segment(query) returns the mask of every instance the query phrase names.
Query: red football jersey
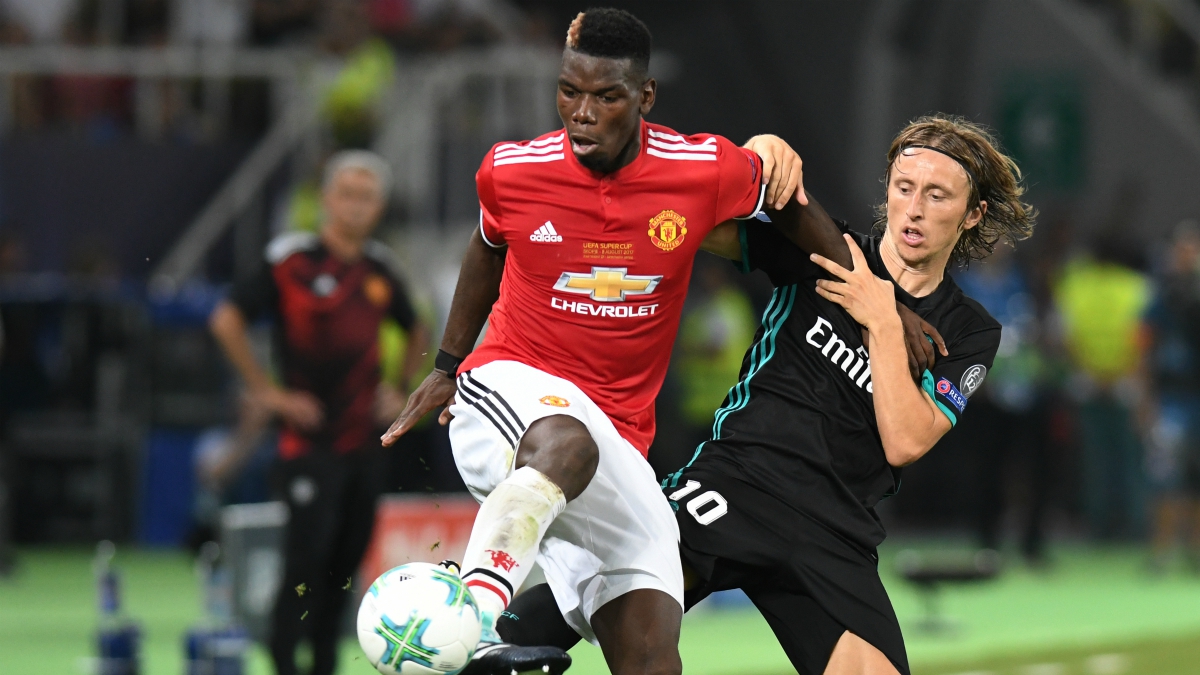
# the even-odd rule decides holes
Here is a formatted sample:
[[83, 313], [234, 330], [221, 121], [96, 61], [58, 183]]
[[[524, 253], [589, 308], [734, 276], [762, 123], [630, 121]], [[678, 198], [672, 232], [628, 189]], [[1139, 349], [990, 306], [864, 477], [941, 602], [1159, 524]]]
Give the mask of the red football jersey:
[[481, 205], [481, 232], [490, 246], [509, 246], [500, 290], [483, 343], [467, 358], [460, 372], [497, 360], [515, 360], [575, 383], [609, 416], [619, 433], [645, 455], [655, 434], [654, 402], [664, 380], [697, 250], [714, 226], [730, 218], [751, 217], [761, 209], [763, 194], [761, 158], [722, 137], [709, 135], [682, 136], [662, 126], [642, 122], [640, 154], [633, 162], [612, 174], [600, 175], [578, 163], [563, 129], [528, 142], [498, 144], [489, 152], [475, 178]]

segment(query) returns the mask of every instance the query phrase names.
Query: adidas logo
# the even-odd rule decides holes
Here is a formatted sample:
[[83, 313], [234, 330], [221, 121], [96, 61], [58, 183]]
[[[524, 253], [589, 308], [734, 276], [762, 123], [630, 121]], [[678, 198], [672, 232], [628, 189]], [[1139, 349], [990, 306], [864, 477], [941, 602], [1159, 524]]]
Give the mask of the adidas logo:
[[557, 233], [553, 225], [550, 221], [545, 221], [547, 222], [530, 235], [530, 240], [534, 242], [551, 243], [562, 243], [563, 237]]

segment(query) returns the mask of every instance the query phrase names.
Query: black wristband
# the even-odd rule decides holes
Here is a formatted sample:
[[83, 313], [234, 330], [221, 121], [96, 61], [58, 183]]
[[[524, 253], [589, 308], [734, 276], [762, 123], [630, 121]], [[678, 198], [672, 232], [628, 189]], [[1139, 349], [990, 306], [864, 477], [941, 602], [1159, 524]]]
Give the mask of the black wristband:
[[451, 378], [456, 377], [458, 368], [465, 359], [450, 354], [440, 349], [439, 349], [435, 358], [435, 368], [444, 372]]

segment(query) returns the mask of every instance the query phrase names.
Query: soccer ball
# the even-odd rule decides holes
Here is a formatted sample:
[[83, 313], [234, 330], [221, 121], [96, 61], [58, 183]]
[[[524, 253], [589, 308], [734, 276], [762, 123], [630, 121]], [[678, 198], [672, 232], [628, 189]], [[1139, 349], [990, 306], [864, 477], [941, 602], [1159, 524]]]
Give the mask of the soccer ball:
[[360, 645], [371, 664], [383, 675], [447, 675], [459, 672], [468, 664], [481, 637], [481, 620], [473, 597], [457, 575], [437, 565], [425, 563], [408, 563], [385, 572], [371, 585], [363, 599], [357, 617], [357, 632]]

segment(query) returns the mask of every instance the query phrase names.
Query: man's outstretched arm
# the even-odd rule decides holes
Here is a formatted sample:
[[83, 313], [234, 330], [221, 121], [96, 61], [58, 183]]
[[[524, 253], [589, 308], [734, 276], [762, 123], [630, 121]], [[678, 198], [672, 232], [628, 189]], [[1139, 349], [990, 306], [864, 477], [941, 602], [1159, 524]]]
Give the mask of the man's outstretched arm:
[[[507, 248], [487, 245], [477, 227], [474, 231], [465, 253], [441, 344], [441, 350], [461, 360], [471, 352], [492, 308], [498, 297]], [[435, 368], [409, 398], [403, 411], [382, 438], [383, 445], [390, 446], [430, 411], [450, 404], [456, 391], [456, 382], [452, 374]], [[440, 424], [448, 424], [450, 417], [444, 410], [439, 419]]]
[[781, 209], [772, 211], [768, 214], [774, 227], [803, 251], [810, 254], [815, 253], [848, 268], [854, 264], [848, 247], [837, 224], [811, 195], [806, 193], [808, 204], [803, 206], [795, 201], [790, 201]]
[[[811, 195], [806, 193], [806, 204], [802, 205], [796, 200], [789, 200], [781, 210], [767, 212], [777, 230], [804, 252], [819, 255], [849, 269], [853, 267], [853, 258], [837, 224]], [[936, 358], [935, 346], [943, 356], [948, 355], [943, 339], [937, 329], [897, 301], [897, 310], [902, 320], [909, 357], [910, 373], [918, 381], [925, 370], [932, 368]], [[716, 255], [732, 260], [740, 260], [742, 255], [737, 221], [729, 221], [716, 227], [702, 243], [701, 248]], [[934, 341], [931, 345], [926, 334]], [[869, 342], [865, 334], [863, 342]], [[751, 226], [767, 227], [763, 224]]]

